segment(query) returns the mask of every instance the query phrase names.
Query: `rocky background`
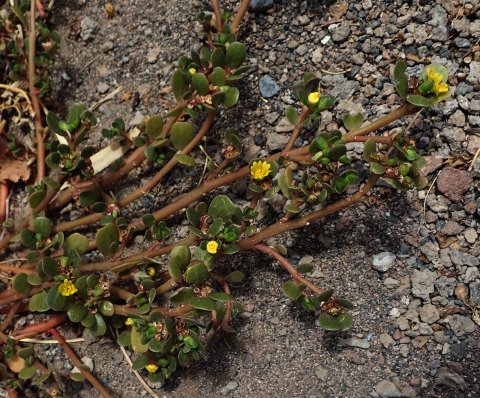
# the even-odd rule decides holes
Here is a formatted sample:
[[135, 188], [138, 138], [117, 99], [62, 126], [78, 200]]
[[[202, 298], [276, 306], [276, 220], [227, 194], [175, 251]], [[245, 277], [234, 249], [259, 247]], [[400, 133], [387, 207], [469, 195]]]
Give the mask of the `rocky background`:
[[[295, 264], [311, 259], [315, 267], [309, 277], [321, 287], [334, 287], [339, 295], [355, 302], [353, 329], [343, 334], [324, 333], [315, 323], [315, 316], [297, 307], [281, 293], [280, 285], [288, 278], [278, 265], [259, 253], [244, 253], [222, 269], [241, 269], [248, 278], [232, 292], [248, 309], [235, 324], [241, 344], [232, 351], [217, 343], [196, 363], [189, 363], [167, 384], [152, 386], [159, 397], [353, 397], [478, 397], [480, 393], [480, 274], [479, 269], [480, 159], [471, 162], [480, 145], [480, 4], [478, 0], [295, 1], [253, 0], [247, 20], [241, 26], [239, 39], [248, 45], [247, 61], [254, 66], [250, 75], [239, 83], [241, 98], [238, 106], [222, 113], [204, 147], [213, 158], [219, 151], [219, 140], [226, 127], [236, 126], [244, 143], [244, 162], [276, 152], [285, 146], [292, 128], [283, 117], [286, 104], [297, 104], [289, 87], [309, 70], [321, 77], [321, 90], [338, 98], [335, 109], [303, 131], [295, 146], [307, 145], [318, 131], [338, 128], [345, 112], [362, 112], [370, 122], [401, 104], [391, 77], [396, 59], [406, 58], [409, 74], [417, 74], [430, 62], [443, 63], [448, 69], [451, 98], [423, 111], [410, 130], [420, 153], [429, 160], [425, 172], [432, 185], [421, 191], [395, 192], [383, 184], [363, 203], [308, 227], [268, 240], [268, 244], [281, 243], [289, 248], [289, 259]], [[66, 105], [79, 100], [89, 106], [120, 85], [120, 95], [99, 108], [100, 127], [106, 127], [119, 115], [132, 127], [145, 117], [170, 110], [174, 101], [168, 84], [177, 59], [197, 43], [196, 13], [211, 9], [208, 1], [114, 0], [115, 16], [107, 18], [104, 1], [56, 0], [53, 22], [64, 38], [53, 78], [57, 98]], [[72, 343], [74, 351], [91, 359], [94, 372], [108, 389], [123, 397], [147, 396], [128, 366], [114, 338], [95, 338], [85, 331], [85, 343]], [[155, 197], [146, 197], [129, 206], [126, 216], [135, 217], [167, 202], [166, 191], [176, 194], [197, 184], [206, 158], [198, 151], [199, 166], [195, 170], [180, 168], [171, 174]], [[66, 376], [73, 366], [57, 345], [42, 345], [38, 355], [53, 362], [61, 375], [69, 396], [86, 398], [98, 396], [89, 384], [68, 382]], [[259, 204], [261, 222], [272, 223], [283, 209], [283, 198], [276, 196]], [[157, 169], [148, 166], [117, 189], [127, 192]], [[238, 204], [245, 203], [246, 181], [237, 181], [232, 188]], [[360, 159], [362, 145], [351, 145], [350, 156]], [[389, 126], [389, 130], [405, 128], [411, 117]], [[66, 338], [82, 332], [67, 326], [62, 329]], [[17, 328], [33, 319], [31, 315], [18, 319]], [[220, 1], [221, 6], [235, 8], [237, 1]], [[43, 395], [32, 387], [25, 396]], [[187, 232], [184, 226], [175, 233], [181, 237]], [[368, 171], [358, 161], [361, 176]]]

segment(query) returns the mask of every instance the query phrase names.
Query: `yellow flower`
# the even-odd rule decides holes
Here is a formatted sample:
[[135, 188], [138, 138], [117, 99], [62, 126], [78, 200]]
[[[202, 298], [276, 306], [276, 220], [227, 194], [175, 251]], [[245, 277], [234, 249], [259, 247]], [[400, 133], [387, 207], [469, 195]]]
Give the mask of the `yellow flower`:
[[320, 97], [320, 93], [318, 92], [313, 92], [309, 94], [308, 98], [308, 102], [311, 106], [315, 106], [319, 101]]
[[252, 166], [251, 167], [251, 175], [258, 181], [260, 181], [267, 176], [271, 172], [270, 167], [271, 167], [269, 163], [261, 161], [257, 161], [259, 162], [253, 162]]
[[215, 241], [211, 241], [207, 243], [207, 252], [213, 254], [217, 253], [218, 247], [219, 246], [217, 242]]
[[150, 365], [146, 365], [145, 367], [150, 373], [154, 373], [158, 370], [158, 366], [157, 366], [154, 364], [148, 364]]
[[427, 81], [432, 81], [433, 83], [433, 92], [434, 90], [436, 96], [443, 92], [448, 92], [448, 87], [446, 83], [442, 83], [443, 77], [440, 73], [436, 72], [434, 68], [428, 68], [427, 70], [428, 78], [427, 76]]
[[65, 279], [64, 280], [64, 281], [58, 288], [59, 293], [64, 296], [68, 296], [72, 295], [78, 291], [78, 290], [75, 286], [71, 280]]
[[134, 320], [131, 319], [133, 318], [127, 318], [126, 322], [125, 320], [125, 325], [134, 326]]
[[195, 68], [190, 68], [189, 71], [190, 74], [192, 75], [196, 73], [197, 72]]
[[156, 269], [153, 267], [148, 267], [147, 269], [147, 273], [151, 276], [153, 277], [156, 273]]

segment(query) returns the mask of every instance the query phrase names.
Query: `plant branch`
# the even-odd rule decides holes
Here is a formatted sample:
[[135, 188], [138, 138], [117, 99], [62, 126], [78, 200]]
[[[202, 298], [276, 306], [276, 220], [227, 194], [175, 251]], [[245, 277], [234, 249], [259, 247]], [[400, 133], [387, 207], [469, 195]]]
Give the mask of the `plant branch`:
[[102, 385], [92, 374], [84, 369], [84, 365], [71, 348], [60, 333], [54, 328], [50, 328], [49, 331], [62, 347], [70, 359], [77, 368], [89, 381], [99, 392], [103, 397], [108, 398], [114, 398]]
[[217, 34], [220, 34], [222, 31], [222, 18], [221, 14], [218, 0], [211, 0], [212, 6], [213, 7], [216, 21], [216, 26]]
[[35, 53], [36, 34], [35, 19], [35, 2], [31, 0], [30, 15], [30, 26], [28, 54], [28, 78], [29, 90], [35, 115], [35, 129], [37, 149], [36, 147], [37, 155], [37, 174], [36, 183], [38, 186], [45, 175], [45, 151], [43, 138], [44, 130], [41, 118], [41, 111], [38, 96], [34, 85], [36, 80], [34, 59]]
[[240, 5], [237, 12], [231, 25], [231, 28], [232, 32], [236, 34], [238, 31], [239, 26], [244, 16], [247, 11], [250, 4], [251, 0], [243, 0]]
[[26, 337], [30, 337], [37, 334], [42, 333], [63, 323], [67, 318], [67, 312], [63, 313], [58, 313], [50, 317], [48, 320], [27, 326], [21, 330], [16, 330], [12, 332], [12, 336], [15, 336], [15, 340], [20, 340]]
[[341, 139], [346, 143], [351, 142], [351, 138], [355, 136], [361, 136], [366, 135], [385, 126], [394, 121], [402, 117], [418, 112], [418, 107], [415, 106], [407, 102], [396, 109], [392, 111], [388, 114], [366, 126], [359, 128], [361, 129], [354, 130], [344, 135]]
[[304, 227], [309, 225], [313, 221], [338, 211], [344, 208], [352, 205], [362, 200], [363, 196], [372, 189], [380, 177], [379, 175], [371, 175], [369, 179], [366, 183], [360, 190], [350, 197], [343, 199], [324, 208], [299, 218], [284, 222], [280, 221], [247, 238], [244, 239], [237, 244], [242, 250], [251, 249], [257, 244], [270, 237], [290, 230]]
[[304, 106], [303, 105], [302, 110], [294, 127], [294, 129], [290, 139], [282, 153], [284, 156], [288, 154], [291, 150], [293, 147], [295, 142], [298, 137], [300, 132], [302, 129], [302, 124], [307, 118], [311, 112], [311, 111], [308, 107]]
[[319, 295], [322, 293], [322, 290], [320, 289], [311, 282], [301, 276], [293, 265], [275, 249], [274, 249], [262, 244], [257, 244], [252, 248], [262, 251], [266, 253], [277, 260], [283, 268], [289, 272], [297, 282], [305, 285], [316, 294]]

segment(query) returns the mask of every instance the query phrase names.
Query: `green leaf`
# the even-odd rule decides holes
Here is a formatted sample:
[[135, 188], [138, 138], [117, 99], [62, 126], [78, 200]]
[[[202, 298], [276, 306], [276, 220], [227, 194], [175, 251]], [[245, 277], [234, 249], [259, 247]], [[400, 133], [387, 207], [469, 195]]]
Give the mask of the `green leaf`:
[[125, 330], [118, 336], [117, 341], [119, 345], [125, 347], [129, 345], [131, 341], [131, 335], [130, 331], [126, 330]]
[[33, 349], [34, 348], [28, 347], [27, 348], [23, 348], [17, 351], [16, 355], [20, 357], [21, 358], [26, 359], [29, 357], [34, 355], [35, 353]]
[[171, 303], [175, 305], [186, 304], [190, 299], [194, 297], [194, 290], [193, 288], [183, 287], [185, 288], [181, 288], [175, 292], [175, 294], [170, 297], [170, 299]]
[[217, 195], [212, 201], [208, 209], [208, 214], [215, 219], [217, 218], [221, 218], [225, 221], [229, 220], [235, 212], [235, 206], [231, 200], [227, 196], [223, 195]]
[[322, 302], [326, 301], [327, 300], [333, 295], [334, 291], [333, 289], [326, 289], [328, 290], [324, 290], [318, 297], [319, 301]]
[[240, 251], [240, 247], [234, 244], [227, 244], [223, 249], [223, 253], [228, 254], [234, 254]]
[[352, 309], [354, 308], [354, 304], [349, 301], [350, 300], [336, 298], [335, 300], [338, 304], [347, 309]]
[[90, 327], [94, 324], [95, 320], [94, 315], [90, 313], [88, 313], [86, 317], [81, 321], [81, 324], [85, 327], [89, 328]]
[[341, 330], [342, 328], [341, 319], [338, 317], [334, 317], [328, 314], [324, 313], [320, 315], [318, 320], [321, 327], [327, 330], [336, 331]]
[[293, 107], [289, 105], [286, 109], [285, 112], [287, 118], [289, 122], [293, 125], [294, 125], [297, 123], [298, 119], [298, 115], [297, 111]]
[[282, 288], [283, 292], [290, 298], [295, 300], [301, 293], [298, 285], [293, 281], [288, 281], [284, 283], [283, 282]]
[[216, 107], [224, 103], [226, 96], [225, 92], [218, 92], [212, 95], [212, 105]]
[[67, 301], [67, 296], [64, 296], [59, 293], [58, 288], [61, 284], [56, 284], [52, 286], [52, 287], [49, 291], [46, 298], [46, 302], [49, 307], [54, 310], [57, 311], [63, 310], [64, 307]]
[[186, 216], [191, 225], [197, 228], [199, 227], [199, 222], [200, 218], [197, 212], [193, 207], [190, 207], [186, 209]]
[[162, 132], [164, 122], [162, 117], [160, 115], [156, 115], [149, 118], [146, 124], [145, 130], [147, 135], [150, 139], [152, 141], [156, 139]]
[[60, 188], [60, 186], [57, 181], [49, 177], [44, 177], [42, 180], [46, 185], [54, 189], [56, 189]]
[[236, 299], [231, 295], [226, 293], [220, 292], [216, 292], [218, 293], [213, 293], [208, 296], [210, 298], [217, 301], [226, 302], [233, 301]]
[[339, 319], [341, 326], [341, 331], [345, 331], [349, 329], [350, 329], [353, 324], [352, 318], [351, 317], [346, 311], [342, 311], [337, 317]]
[[28, 275], [27, 278], [28, 283], [32, 285], [37, 286], [41, 285], [43, 282], [43, 280], [39, 275], [32, 273]]
[[375, 162], [371, 162], [370, 165], [371, 165], [371, 169], [372, 173], [379, 175], [382, 175], [385, 171], [385, 167], [380, 164]]
[[28, 278], [26, 274], [24, 273], [19, 273], [14, 277], [13, 282], [13, 288], [18, 292], [27, 295], [30, 290], [32, 286], [28, 283]]
[[69, 376], [73, 381], [81, 382], [85, 380], [86, 378], [82, 373], [78, 373], [76, 372], [74, 373], [70, 373]]
[[238, 271], [233, 271], [226, 276], [227, 280], [231, 283], [237, 283], [242, 282], [245, 276], [242, 272]]
[[94, 314], [94, 321], [93, 325], [89, 328], [91, 332], [94, 336], [103, 336], [106, 332], [106, 324], [102, 316], [98, 313]]
[[344, 125], [347, 130], [354, 130], [359, 129], [362, 125], [364, 121], [364, 117], [362, 113], [357, 113], [355, 114], [345, 114], [343, 121]]
[[376, 153], [376, 143], [371, 139], [370, 139], [365, 142], [363, 152], [363, 156], [364, 160], [368, 162], [372, 162], [372, 159], [371, 154]]
[[168, 271], [171, 277], [175, 282], [179, 283], [183, 281], [183, 276], [182, 272], [177, 264], [173, 261], [172, 261], [168, 263]]
[[195, 73], [192, 77], [192, 83], [194, 87], [198, 94], [203, 95], [209, 94], [210, 92], [209, 83], [206, 77], [203, 73]]
[[48, 112], [46, 118], [47, 123], [54, 133], [64, 137], [65, 133], [65, 132], [59, 128], [58, 124], [60, 120], [56, 114], [52, 112]]
[[428, 69], [434, 69], [435, 73], [439, 73], [442, 77], [442, 79], [441, 83], [445, 83], [447, 81], [448, 77], [448, 71], [446, 67], [438, 63], [433, 63], [426, 66], [421, 73], [419, 77], [420, 80], [426, 81], [428, 77]]
[[198, 309], [207, 311], [211, 311], [216, 310], [216, 306], [215, 301], [209, 298], [198, 297], [194, 297], [189, 300], [189, 304]]
[[132, 350], [137, 353], [143, 353], [147, 351], [148, 350], [148, 346], [147, 344], [143, 344], [141, 343], [141, 339], [142, 333], [138, 332], [136, 327], [133, 326], [131, 330], [131, 340]]
[[414, 105], [421, 107], [426, 107], [433, 106], [434, 102], [431, 100], [425, 97], [418, 95], [411, 94], [406, 97], [406, 98], [408, 102]]
[[223, 49], [219, 47], [217, 47], [213, 52], [211, 56], [211, 60], [213, 68], [219, 67], [224, 68], [225, 66], [225, 54]]
[[147, 356], [145, 355], [141, 355], [133, 362], [132, 367], [133, 370], [140, 370], [146, 366], [148, 364], [149, 360]]
[[246, 47], [243, 43], [237, 42], [232, 42], [227, 49], [225, 57], [225, 65], [231, 68], [237, 68], [241, 66], [245, 58], [246, 54]]
[[74, 304], [68, 309], [67, 314], [71, 322], [81, 322], [86, 316], [88, 312], [87, 308], [84, 305], [80, 304]]
[[296, 267], [298, 273], [304, 274], [312, 271], [313, 267], [312, 264], [308, 263], [304, 263], [299, 265]]
[[175, 154], [175, 158], [179, 161], [178, 162], [186, 165], [191, 167], [195, 166], [195, 159], [187, 155], [179, 154]]
[[79, 196], [79, 200], [82, 206], [88, 206], [96, 202], [99, 197], [96, 191], [83, 191]]
[[235, 87], [229, 87], [225, 94], [225, 99], [223, 103], [224, 107], [230, 107], [236, 104], [239, 98], [239, 90]]
[[95, 240], [100, 251], [105, 257], [110, 258], [116, 253], [112, 248], [112, 243], [118, 243], [119, 239], [119, 232], [117, 226], [113, 224], [109, 224], [98, 230]]
[[32, 311], [44, 312], [48, 310], [50, 308], [49, 307], [46, 301], [47, 295], [48, 294], [44, 291], [41, 292], [36, 294], [31, 297], [29, 301], [29, 310]]
[[178, 266], [181, 270], [187, 269], [186, 268], [190, 262], [191, 258], [191, 254], [188, 246], [184, 245], [179, 245], [174, 248], [171, 253], [171, 258]]
[[35, 365], [30, 366], [26, 367], [25, 367], [19, 372], [18, 377], [23, 380], [26, 380], [32, 378], [35, 374], [37, 369]]
[[106, 316], [113, 316], [114, 312], [114, 308], [113, 304], [109, 301], [105, 300], [100, 300], [98, 304], [98, 307], [101, 313]]
[[332, 160], [338, 160], [338, 159], [346, 154], [347, 150], [346, 146], [342, 144], [341, 144], [333, 146], [329, 151], [327, 157]]
[[211, 83], [216, 86], [223, 86], [225, 81], [225, 72], [223, 68], [219, 67], [215, 67], [211, 75]]
[[190, 142], [193, 137], [193, 127], [190, 123], [186, 122], [177, 122], [172, 126], [171, 133], [171, 142], [175, 149], [180, 150], [184, 149]]
[[216, 218], [211, 225], [208, 232], [208, 235], [211, 236], [215, 237], [220, 231], [223, 227], [223, 220], [220, 218]]
[[45, 197], [46, 195], [46, 191], [44, 190], [41, 190], [34, 192], [30, 195], [29, 200], [30, 205], [32, 208], [36, 208], [42, 201]]
[[70, 124], [75, 128], [79, 126], [81, 118], [81, 114], [86, 110], [86, 106], [80, 103], [75, 103], [70, 107], [69, 112], [68, 119]]
[[406, 65], [405, 61], [401, 60], [399, 60], [395, 66], [394, 71], [394, 78], [397, 80], [396, 89], [399, 95], [403, 98], [407, 97], [408, 89], [408, 84], [407, 77], [405, 73], [407, 65]]
[[182, 99], [184, 94], [188, 89], [190, 84], [189, 81], [185, 75], [179, 70], [178, 70], [173, 74], [172, 81], [172, 85], [174, 96], [177, 101]]
[[87, 250], [89, 242], [87, 238], [79, 233], [75, 232], [66, 239], [65, 246], [65, 253], [67, 253], [72, 249], [76, 250], [79, 255], [81, 255]]
[[203, 285], [208, 277], [208, 270], [204, 263], [198, 263], [189, 268], [186, 272], [186, 282], [188, 283], [192, 283], [196, 285]]
[[302, 210], [300, 208], [292, 204], [288, 204], [285, 206], [285, 210], [288, 212], [293, 213], [298, 213]]

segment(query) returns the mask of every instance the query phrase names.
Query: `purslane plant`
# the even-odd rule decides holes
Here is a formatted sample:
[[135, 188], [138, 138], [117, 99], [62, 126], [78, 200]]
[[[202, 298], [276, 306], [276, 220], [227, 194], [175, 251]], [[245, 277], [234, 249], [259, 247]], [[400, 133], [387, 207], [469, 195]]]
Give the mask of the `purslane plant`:
[[[45, 146], [48, 175], [27, 190], [32, 211], [20, 224], [5, 221], [0, 250], [19, 242], [29, 250], [22, 268], [0, 263], [0, 270], [14, 274], [12, 289], [0, 294], [0, 305], [10, 318], [22, 309], [21, 301], [27, 298], [29, 311], [57, 313], [45, 324], [33, 325], [10, 335], [1, 334], [6, 358], [23, 358], [19, 379], [34, 377], [37, 366], [32, 348], [20, 348], [17, 339], [51, 329], [64, 348], [69, 346], [54, 328], [66, 319], [81, 324], [96, 336], [105, 335], [110, 324], [121, 331], [117, 342], [138, 354], [133, 364], [134, 369], [146, 369], [152, 382], [169, 378], [179, 363], [198, 358], [207, 341], [222, 337], [229, 346], [237, 339], [231, 320], [244, 309], [231, 293], [230, 284], [241, 282], [244, 276], [239, 270], [221, 276], [216, 271], [216, 265], [241, 251], [255, 249], [269, 254], [293, 277], [281, 286], [285, 294], [304, 308], [317, 314], [320, 325], [326, 330], [347, 331], [354, 323], [348, 312], [354, 306], [349, 300], [335, 296], [332, 288], [320, 289], [305, 276], [313, 267], [309, 264], [291, 265], [287, 259], [285, 246], [269, 247], [261, 243], [271, 237], [290, 230], [300, 228], [362, 200], [381, 177], [396, 189], [423, 188], [428, 182], [420, 170], [426, 161], [417, 153], [408, 128], [397, 134], [368, 135], [403, 117], [417, 113], [449, 96], [446, 68], [439, 64], [427, 65], [419, 76], [406, 77], [406, 62], [399, 60], [394, 71], [397, 91], [404, 103], [384, 117], [366, 125], [362, 114], [345, 115], [342, 129], [322, 132], [306, 147], [292, 149], [304, 127], [334, 107], [335, 98], [319, 93], [319, 78], [310, 71], [291, 88], [299, 105], [286, 107], [285, 113], [294, 130], [284, 151], [265, 159], [254, 159], [241, 168], [242, 133], [230, 128], [226, 131], [221, 165], [209, 164], [209, 175], [198, 187], [135, 221], [126, 218], [121, 210], [133, 201], [151, 192], [175, 166], [196, 167], [194, 152], [220, 113], [219, 109], [235, 106], [241, 94], [235, 83], [248, 72], [250, 66], [244, 65], [247, 49], [235, 34], [249, 1], [244, 1], [230, 26], [231, 12], [219, 9], [218, 2], [212, 1], [214, 13], [202, 12], [198, 16], [206, 46], [180, 58], [172, 79], [172, 91], [178, 105], [165, 115], [155, 115], [139, 125], [135, 137], [130, 136], [121, 117], [100, 132], [103, 137], [125, 147], [127, 155], [123, 162], [113, 158], [109, 170], [95, 172], [95, 156], [100, 149], [84, 144], [97, 122], [93, 111], [80, 104], [73, 104], [64, 120], [51, 111], [44, 117], [50, 130]], [[162, 167], [147, 183], [122, 200], [116, 199], [107, 188], [143, 161], [160, 163]], [[257, 202], [280, 192], [286, 199], [284, 214], [278, 222], [262, 227], [258, 225]], [[201, 201], [206, 195], [241, 178], [248, 179], [252, 198], [242, 209], [227, 195], [217, 193], [209, 203]], [[369, 165], [370, 177], [363, 181], [352, 166], [353, 161], [348, 154], [348, 143], [364, 142], [363, 161]], [[190, 233], [184, 240], [174, 241], [175, 227], [165, 219], [184, 210]], [[72, 199], [88, 216], [60, 223], [55, 214]], [[148, 250], [125, 257], [123, 252], [135, 235], [141, 233], [150, 244]], [[85, 263], [81, 256], [96, 248], [105, 258], [103, 262]], [[89, 378], [105, 397], [110, 394], [85, 370], [74, 379]], [[96, 230], [93, 234], [82, 234], [72, 230], [87, 224]], [[43, 382], [55, 374], [50, 366], [37, 382]], [[71, 184], [64, 193], [57, 195], [64, 182]], [[109, 278], [105, 271], [116, 273], [117, 277]]]

